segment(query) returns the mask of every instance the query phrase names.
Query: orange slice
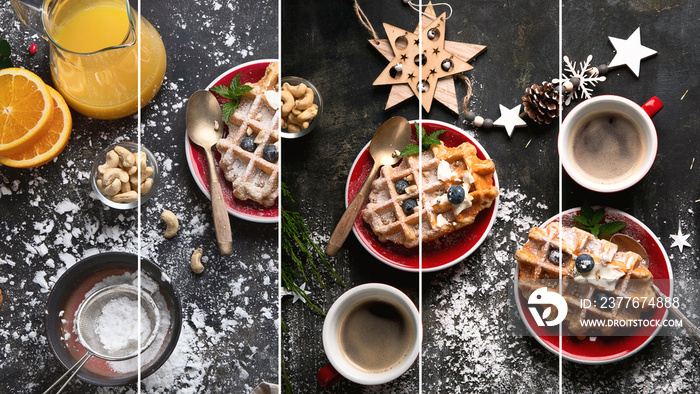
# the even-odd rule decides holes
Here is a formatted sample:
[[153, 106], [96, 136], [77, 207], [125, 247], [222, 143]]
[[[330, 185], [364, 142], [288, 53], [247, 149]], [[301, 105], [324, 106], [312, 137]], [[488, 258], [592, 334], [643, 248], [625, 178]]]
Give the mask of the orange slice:
[[0, 154], [8, 154], [20, 151], [24, 144], [29, 144], [44, 126], [52, 115], [53, 105], [49, 91], [43, 81], [35, 74], [27, 70], [16, 68], [8, 68], [0, 70]]
[[18, 168], [23, 168], [36, 167], [44, 164], [55, 158], [64, 148], [68, 141], [72, 128], [72, 120], [69, 108], [61, 95], [51, 87], [47, 86], [52, 100], [52, 115], [43, 129], [39, 131], [39, 135], [32, 145], [19, 152], [5, 156], [0, 156], [0, 164]]

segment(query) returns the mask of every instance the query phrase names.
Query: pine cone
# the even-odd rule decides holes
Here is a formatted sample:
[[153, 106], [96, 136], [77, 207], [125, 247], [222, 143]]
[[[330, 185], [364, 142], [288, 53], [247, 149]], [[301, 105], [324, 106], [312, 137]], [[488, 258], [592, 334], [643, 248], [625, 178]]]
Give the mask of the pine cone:
[[554, 118], [558, 115], [559, 103], [559, 94], [553, 84], [549, 82], [543, 82], [541, 86], [534, 84], [530, 87], [526, 89], [526, 93], [522, 98], [524, 111], [531, 119], [540, 124], [550, 124]]

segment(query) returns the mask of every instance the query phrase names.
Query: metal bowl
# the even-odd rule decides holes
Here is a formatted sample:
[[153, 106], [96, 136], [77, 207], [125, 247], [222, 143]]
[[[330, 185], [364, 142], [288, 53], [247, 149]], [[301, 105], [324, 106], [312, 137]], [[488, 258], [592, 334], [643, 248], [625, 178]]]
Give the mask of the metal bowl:
[[[46, 326], [48, 342], [55, 356], [64, 367], [69, 368], [77, 362], [76, 356], [69, 351], [62, 332], [62, 320], [70, 318], [65, 312], [69, 307], [68, 302], [74, 292], [82, 288], [94, 286], [94, 282], [101, 276], [111, 276], [113, 272], [136, 272], [139, 258], [136, 254], [120, 252], [106, 252], [87, 257], [69, 268], [56, 282], [49, 295], [46, 313]], [[141, 271], [158, 284], [159, 294], [166, 303], [170, 319], [170, 324], [166, 333], [155, 340], [154, 345], [159, 347], [153, 360], [141, 367], [142, 378], [149, 376], [162, 366], [172, 353], [178, 341], [182, 324], [182, 313], [180, 301], [169, 280], [162, 272], [158, 266], [146, 258], [141, 257]], [[108, 376], [89, 370], [84, 366], [76, 375], [81, 381], [100, 386], [116, 386], [132, 384], [137, 381], [137, 371]]]
[[282, 131], [280, 133], [283, 138], [293, 139], [302, 137], [310, 133], [319, 123], [323, 112], [323, 104], [321, 96], [316, 87], [307, 80], [299, 77], [291, 76], [287, 76], [282, 78], [281, 82], [282, 86], [286, 83], [288, 83], [293, 86], [296, 86], [303, 83], [314, 92], [314, 103], [318, 105], [318, 113], [312, 120], [307, 128], [297, 133], [290, 133]]

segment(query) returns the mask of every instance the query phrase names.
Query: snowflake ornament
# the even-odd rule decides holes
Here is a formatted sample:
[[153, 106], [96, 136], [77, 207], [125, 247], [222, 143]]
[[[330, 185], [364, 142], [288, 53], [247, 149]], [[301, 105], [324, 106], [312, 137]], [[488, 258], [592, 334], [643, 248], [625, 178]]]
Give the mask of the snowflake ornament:
[[563, 57], [566, 67], [563, 78], [559, 79], [553, 79], [551, 83], [564, 85], [565, 83], [574, 80], [578, 80], [578, 85], [574, 84], [571, 89], [567, 89], [564, 104], [568, 106], [572, 101], [581, 97], [585, 99], [591, 99], [593, 87], [598, 83], [605, 81], [607, 77], [599, 75], [597, 68], [591, 66], [592, 55], [589, 55], [585, 62], [580, 62], [577, 70], [576, 64], [571, 62], [567, 55]]

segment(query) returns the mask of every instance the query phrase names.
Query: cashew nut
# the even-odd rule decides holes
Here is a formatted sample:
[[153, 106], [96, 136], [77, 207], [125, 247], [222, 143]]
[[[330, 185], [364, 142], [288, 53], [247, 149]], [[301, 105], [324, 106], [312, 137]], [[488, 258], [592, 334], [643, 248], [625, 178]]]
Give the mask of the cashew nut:
[[121, 168], [111, 168], [106, 170], [102, 178], [103, 184], [106, 186], [110, 185], [115, 179], [119, 179], [123, 183], [129, 181], [129, 174]]
[[314, 99], [314, 95], [313, 91], [309, 88], [307, 88], [303, 97], [295, 102], [296, 107], [303, 110], [310, 107], [313, 103]]
[[190, 266], [192, 270], [195, 274], [200, 274], [204, 271], [204, 267], [201, 262], [201, 259], [203, 252], [202, 248], [199, 248], [195, 250], [191, 256], [190, 262]]
[[285, 83], [283, 87], [283, 88], [287, 90], [292, 94], [294, 98], [300, 98], [305, 94], [307, 87], [304, 83], [300, 83], [299, 85], [293, 86], [288, 83]]
[[295, 101], [293, 95], [287, 90], [282, 90], [281, 96], [282, 106], [281, 105], [282, 113], [283, 117], [287, 115], [291, 111], [295, 104]]
[[152, 178], [147, 178], [141, 185], [141, 194], [142, 196], [147, 194], [151, 189], [153, 185], [153, 181], [154, 182]]
[[132, 190], [127, 192], [117, 194], [112, 197], [112, 201], [119, 203], [132, 203], [138, 201], [138, 194], [136, 191]]
[[117, 194], [121, 189], [121, 182], [119, 179], [115, 179], [112, 183], [108, 185], [104, 185], [103, 181], [98, 179], [97, 183], [99, 189], [102, 190], [103, 194], [109, 197], [111, 197]]
[[301, 131], [302, 130], [300, 127], [300, 126], [290, 122], [290, 123], [287, 124], [287, 131], [291, 133], [296, 133]]
[[124, 167], [130, 167], [134, 165], [135, 163], [135, 158], [134, 156], [128, 149], [121, 146], [117, 146], [113, 149], [119, 156]]
[[317, 114], [318, 107], [315, 104], [305, 110], [297, 116], [298, 120], [303, 121], [309, 121], [314, 118]]
[[105, 163], [99, 166], [98, 167], [98, 171], [100, 174], [104, 174], [104, 173], [107, 169], [114, 168], [118, 167], [120, 160], [120, 159], [117, 153], [112, 150], [113, 151], [109, 151], [106, 155], [106, 159]]
[[164, 237], [167, 238], [171, 238], [175, 236], [179, 227], [179, 223], [177, 218], [174, 213], [168, 210], [164, 210], [161, 215], [161, 219], [165, 222], [166, 226]]

